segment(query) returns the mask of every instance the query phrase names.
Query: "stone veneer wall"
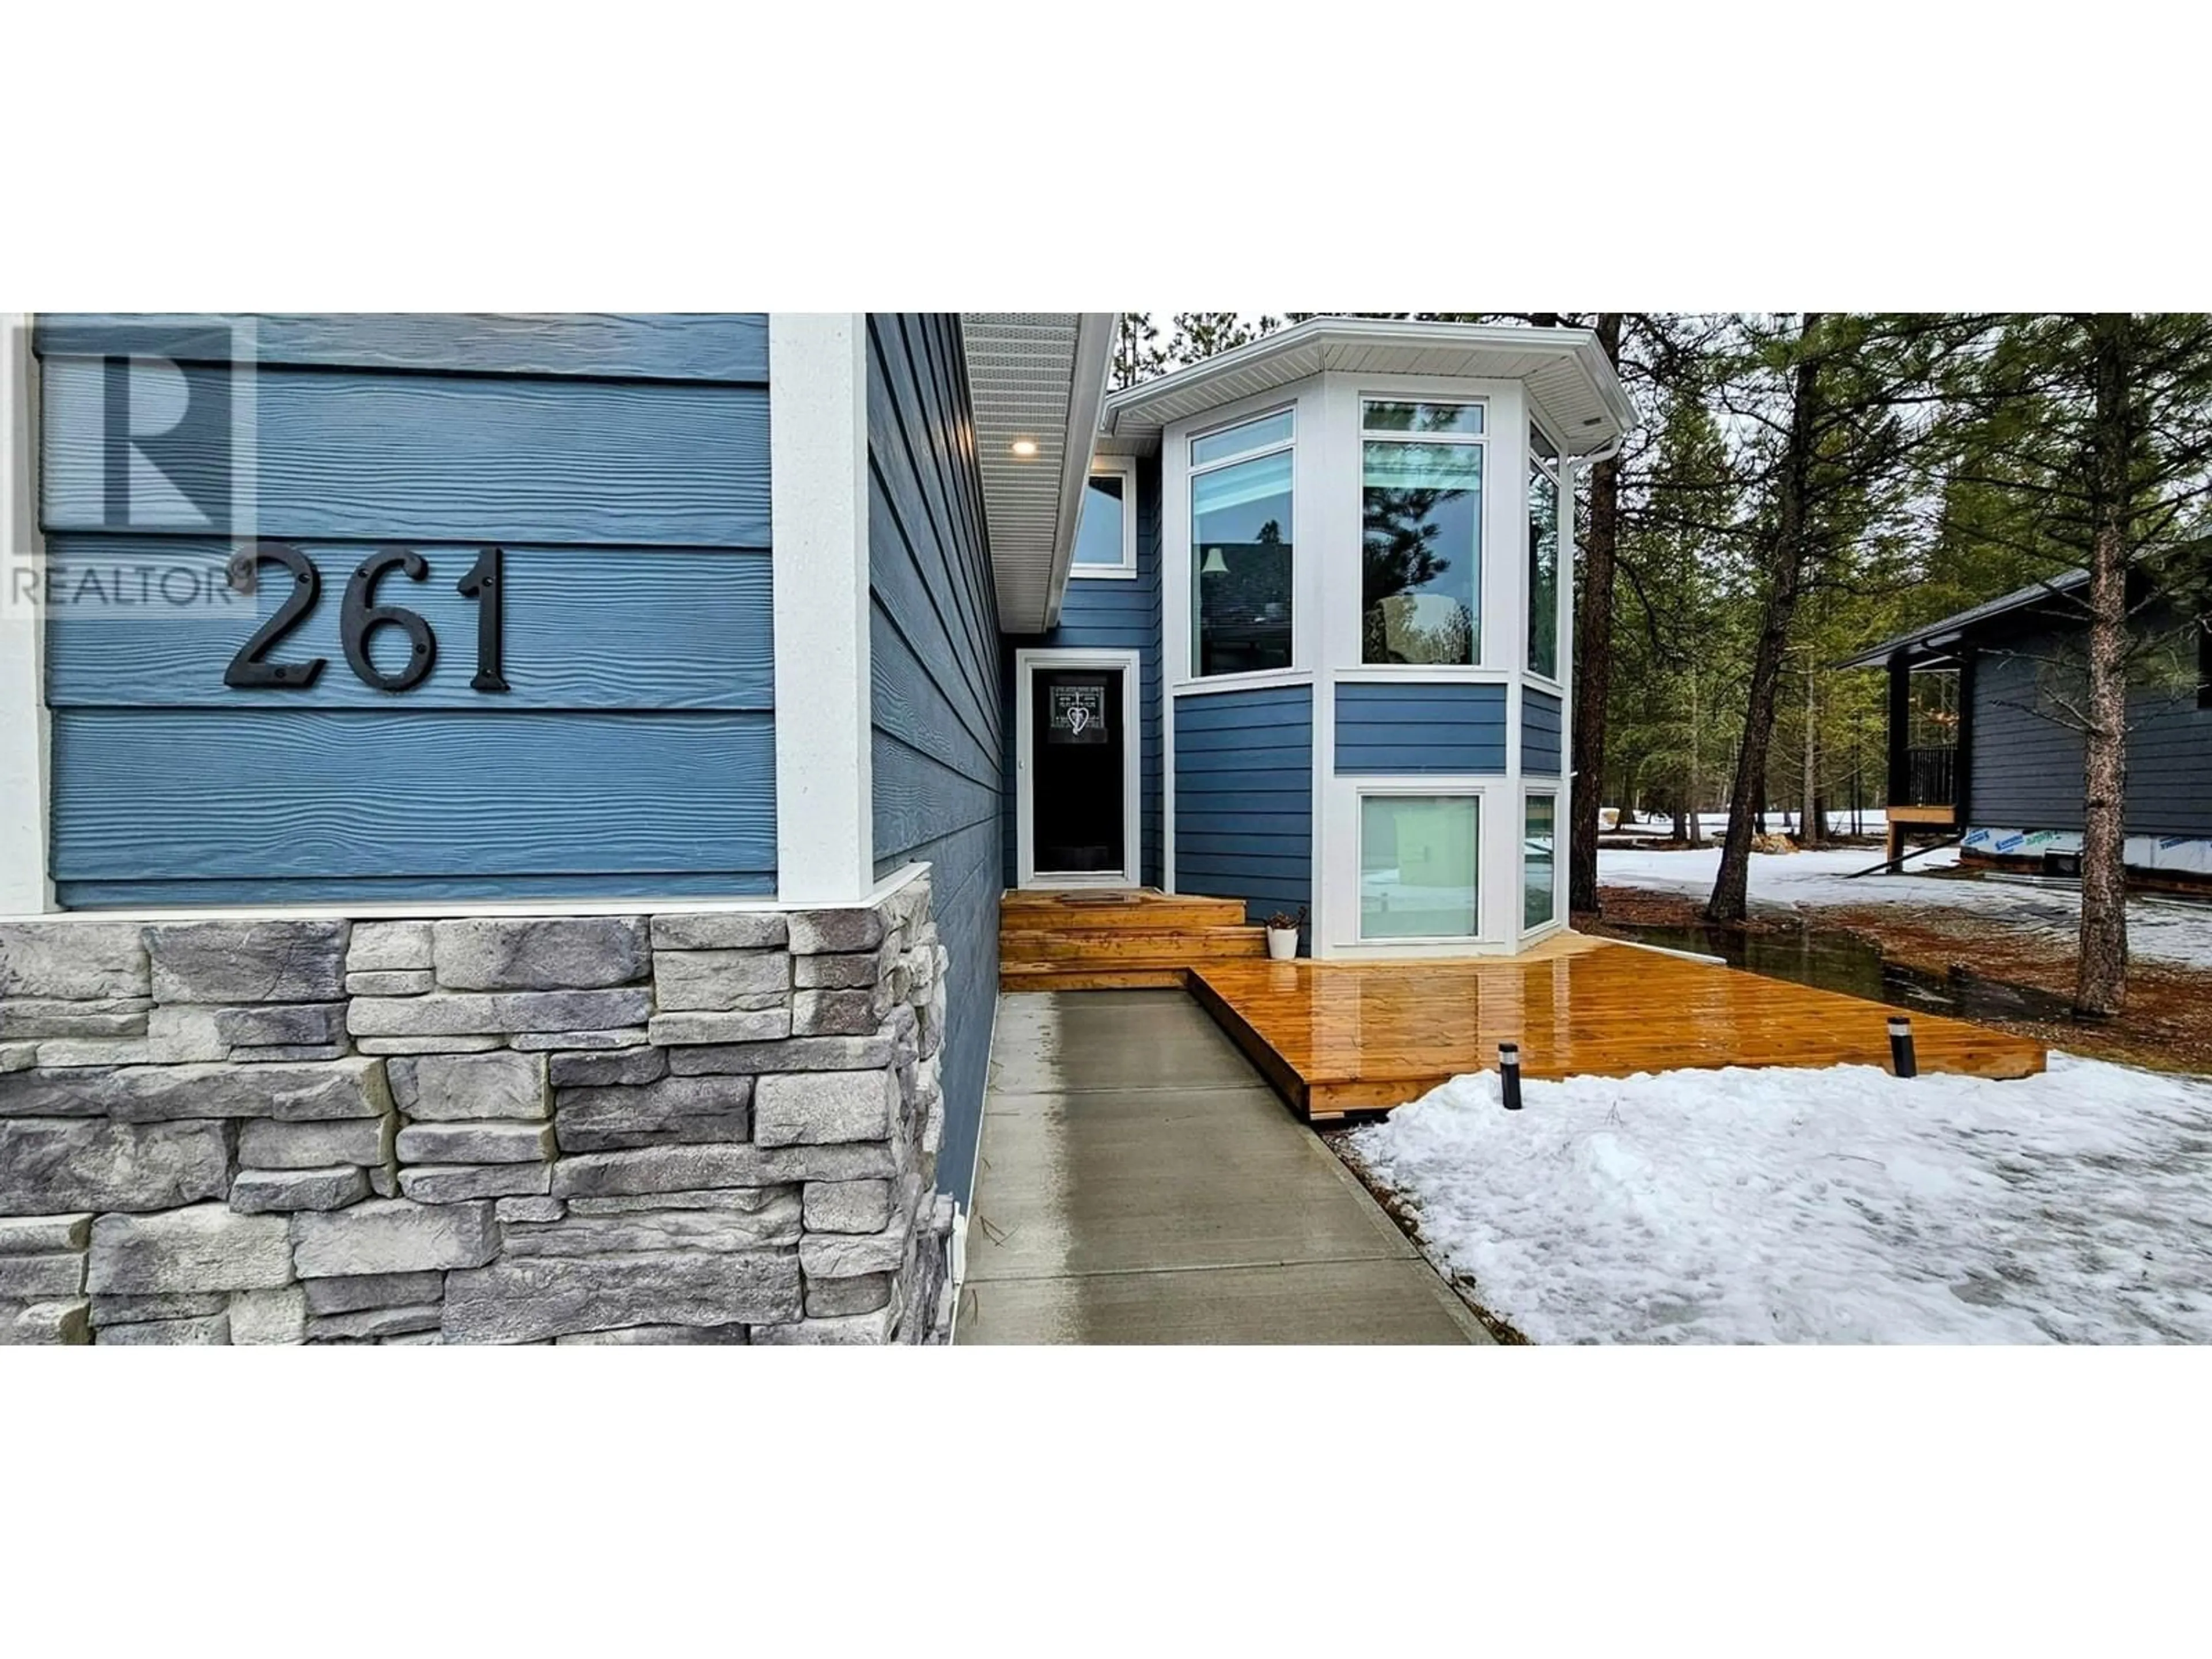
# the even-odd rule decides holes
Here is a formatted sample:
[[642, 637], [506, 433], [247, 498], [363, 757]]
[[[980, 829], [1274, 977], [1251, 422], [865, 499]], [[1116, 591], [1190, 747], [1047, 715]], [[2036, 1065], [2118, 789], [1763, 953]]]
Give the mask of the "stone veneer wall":
[[951, 1310], [945, 1267], [952, 1202], [935, 1191], [945, 962], [923, 875], [868, 908], [786, 912], [722, 908], [646, 915], [132, 922], [85, 917], [0, 923], [0, 1343], [874, 1342], [941, 1339]]

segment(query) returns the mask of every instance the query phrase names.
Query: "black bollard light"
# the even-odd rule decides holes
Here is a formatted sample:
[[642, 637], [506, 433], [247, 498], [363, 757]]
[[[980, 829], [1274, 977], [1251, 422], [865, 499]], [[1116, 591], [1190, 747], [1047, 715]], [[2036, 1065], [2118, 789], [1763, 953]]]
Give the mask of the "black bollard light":
[[1517, 1042], [1500, 1042], [1498, 1048], [1498, 1064], [1502, 1084], [1504, 1109], [1514, 1111], [1522, 1109], [1520, 1055]]
[[1917, 1076], [1917, 1062], [1911, 1020], [1905, 1017], [1892, 1017], [1887, 1021], [1894, 1073], [1900, 1079], [1911, 1079]]

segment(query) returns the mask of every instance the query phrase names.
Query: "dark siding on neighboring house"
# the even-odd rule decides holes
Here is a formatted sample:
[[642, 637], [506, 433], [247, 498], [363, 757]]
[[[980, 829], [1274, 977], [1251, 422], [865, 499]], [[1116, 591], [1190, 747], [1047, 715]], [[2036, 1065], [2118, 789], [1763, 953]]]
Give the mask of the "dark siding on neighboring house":
[[1295, 910], [1311, 902], [1312, 723], [1310, 688], [1293, 686], [1182, 697], [1176, 700], [1176, 886], [1179, 892], [1244, 899], [1252, 919], [1277, 909]]
[[[1160, 557], [1160, 467], [1156, 458], [1136, 460], [1136, 528], [1138, 574], [1135, 579], [1071, 576], [1066, 586], [1058, 628], [1044, 635], [1007, 639], [1000, 677], [1005, 735], [1002, 763], [1009, 781], [1016, 776], [1014, 651], [1045, 648], [1133, 650], [1140, 653], [1140, 880], [1147, 885], [1162, 885], [1164, 833]], [[1010, 787], [1002, 827], [1003, 878], [1008, 887], [1018, 882], [1017, 802]]]
[[1504, 772], [1506, 757], [1506, 693], [1502, 684], [1348, 683], [1337, 687], [1334, 769], [1338, 774], [1492, 774]]
[[1522, 769], [1525, 775], [1560, 775], [1562, 769], [1562, 699], [1532, 688], [1523, 688]]
[[[2078, 635], [2067, 652], [2047, 633], [1989, 645], [1978, 656], [1975, 671], [1971, 746], [1971, 818], [1976, 826], [2022, 830], [2078, 830], [2082, 826], [2083, 745], [2080, 732], [2036, 711], [2052, 706], [2038, 681], [2050, 662], [2080, 662]], [[2130, 696], [2125, 828], [2136, 835], [2212, 836], [2212, 710], [2197, 708], [2193, 687], [2137, 688]], [[2176, 618], [2154, 613], [2147, 626], [2155, 630], [2172, 627]]]
[[939, 1162], [939, 1184], [964, 1204], [969, 1194], [998, 988], [999, 821], [1004, 789], [997, 613], [974, 444], [972, 409], [957, 315], [871, 314], [868, 398], [874, 851], [879, 876], [915, 860], [933, 865], [933, 913], [951, 959], [942, 1079], [948, 1117]]
[[[267, 655], [276, 664], [326, 659], [307, 690], [231, 690], [223, 682], [231, 657], [292, 592], [291, 577], [264, 563], [255, 604], [236, 618], [93, 616], [57, 606], [48, 629], [53, 752], [53, 865], [60, 902], [70, 906], [769, 893], [775, 879], [766, 318], [732, 315], [301, 316], [253, 319], [256, 535], [299, 545], [321, 574], [319, 602]], [[216, 590], [240, 526], [220, 518], [202, 534], [153, 533], [106, 520], [102, 438], [111, 325], [129, 324], [133, 352], [181, 364], [131, 368], [133, 394], [171, 374], [211, 391], [229, 374], [233, 317], [42, 318], [43, 517], [56, 579], [118, 566], [195, 570]], [[395, 544], [422, 554], [428, 579], [386, 572], [375, 602], [418, 612], [434, 630], [436, 663], [424, 682], [398, 694], [365, 685], [346, 664], [338, 625], [349, 577], [372, 550]], [[473, 691], [477, 609], [454, 589], [487, 544], [505, 550], [504, 694]], [[172, 476], [222, 477], [228, 453], [188, 421]], [[405, 660], [406, 635], [387, 626], [369, 636], [370, 655], [387, 672]]]

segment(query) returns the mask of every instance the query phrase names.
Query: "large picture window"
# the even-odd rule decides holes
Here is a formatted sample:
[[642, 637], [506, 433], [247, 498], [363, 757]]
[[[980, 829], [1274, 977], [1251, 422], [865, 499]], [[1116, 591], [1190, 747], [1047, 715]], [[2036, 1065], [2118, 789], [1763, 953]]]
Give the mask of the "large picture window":
[[1194, 674], [1200, 677], [1289, 668], [1292, 664], [1293, 414], [1284, 410], [1193, 440], [1190, 446]]
[[1484, 409], [1478, 404], [1362, 400], [1363, 570], [1363, 663], [1465, 666], [1480, 661], [1480, 578]]
[[1534, 930], [1557, 919], [1556, 798], [1547, 795], [1530, 795], [1526, 800], [1522, 856], [1523, 928]]
[[1533, 423], [1529, 428], [1530, 459], [1528, 484], [1528, 551], [1527, 666], [1530, 672], [1554, 679], [1559, 678], [1559, 540], [1560, 491], [1558, 473], [1558, 450]]
[[1478, 883], [1480, 799], [1473, 794], [1438, 795], [1370, 793], [1360, 796], [1360, 938], [1364, 939], [1472, 939], [1479, 932]]

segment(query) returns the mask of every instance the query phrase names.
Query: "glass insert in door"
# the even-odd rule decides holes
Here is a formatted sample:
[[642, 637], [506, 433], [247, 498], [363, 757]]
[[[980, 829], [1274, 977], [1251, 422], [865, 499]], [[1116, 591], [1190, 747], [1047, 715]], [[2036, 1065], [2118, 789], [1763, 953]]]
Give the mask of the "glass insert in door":
[[1123, 728], [1123, 671], [1117, 669], [1039, 670], [1032, 675], [1031, 763], [1033, 866], [1037, 874], [1117, 874], [1127, 870], [1124, 835], [1126, 732]]

